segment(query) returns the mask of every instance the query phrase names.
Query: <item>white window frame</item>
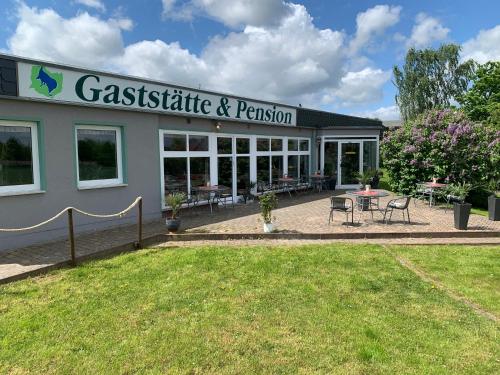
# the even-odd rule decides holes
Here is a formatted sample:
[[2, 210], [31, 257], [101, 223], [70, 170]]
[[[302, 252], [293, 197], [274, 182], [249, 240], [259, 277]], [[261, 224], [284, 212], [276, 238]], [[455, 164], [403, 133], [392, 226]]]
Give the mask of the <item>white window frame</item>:
[[[162, 209], [166, 209], [167, 207], [164, 197], [165, 191], [164, 158], [186, 158], [186, 172], [188, 177], [187, 182], [187, 187], [189, 193], [192, 188], [191, 183], [190, 158], [205, 157], [209, 158], [210, 168], [210, 183], [215, 186], [216, 177], [214, 177], [214, 173], [216, 174], [216, 148], [216, 143], [214, 146], [214, 139], [211, 133], [204, 132], [181, 131], [160, 129], [159, 134], [160, 162], [160, 171], [161, 203]], [[164, 134], [178, 135], [182, 135], [186, 137], [186, 150], [182, 151], [164, 151]], [[208, 136], [208, 151], [189, 151], [189, 135], [202, 136]], [[214, 151], [214, 147], [215, 145], [215, 153]]]
[[[123, 154], [122, 147], [122, 127], [99, 125], [76, 125], [74, 134], [76, 165], [77, 188], [82, 189], [88, 189], [106, 187], [121, 186], [124, 184], [123, 179], [123, 162], [122, 158]], [[78, 130], [88, 130], [115, 131], [116, 139], [117, 174], [117, 178], [112, 179], [92, 180], [88, 180], [80, 181], [79, 170]]]
[[12, 121], [0, 120], [0, 125], [8, 127], [26, 127], [31, 129], [31, 139], [32, 161], [33, 184], [23, 185], [16, 185], [0, 186], [0, 195], [13, 195], [34, 192], [40, 192], [40, 163], [39, 158], [38, 135], [38, 125], [37, 123], [21, 121]]

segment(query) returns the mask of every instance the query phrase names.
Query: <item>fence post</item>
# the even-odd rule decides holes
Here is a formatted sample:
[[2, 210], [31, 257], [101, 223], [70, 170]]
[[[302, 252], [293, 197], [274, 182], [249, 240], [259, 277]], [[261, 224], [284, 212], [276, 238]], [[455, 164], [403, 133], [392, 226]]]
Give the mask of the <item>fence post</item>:
[[73, 213], [73, 209], [69, 208], [67, 212], [68, 212], [68, 220], [69, 240], [71, 261], [72, 266], [76, 266], [75, 242], [74, 234]]
[[143, 206], [143, 202], [142, 197], [141, 197], [138, 202], [138, 240], [137, 247], [138, 249], [142, 248], [142, 235], [143, 237], [142, 228], [143, 230], [142, 226]]

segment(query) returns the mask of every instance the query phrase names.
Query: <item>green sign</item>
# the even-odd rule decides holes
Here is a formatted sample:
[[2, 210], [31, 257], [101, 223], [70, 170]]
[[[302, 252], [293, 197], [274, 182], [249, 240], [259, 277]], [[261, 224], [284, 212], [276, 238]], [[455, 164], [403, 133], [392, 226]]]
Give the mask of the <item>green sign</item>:
[[31, 87], [37, 92], [45, 96], [49, 97], [53, 97], [62, 91], [63, 85], [63, 73], [56, 73], [52, 72], [44, 66], [38, 65], [33, 65], [31, 72]]

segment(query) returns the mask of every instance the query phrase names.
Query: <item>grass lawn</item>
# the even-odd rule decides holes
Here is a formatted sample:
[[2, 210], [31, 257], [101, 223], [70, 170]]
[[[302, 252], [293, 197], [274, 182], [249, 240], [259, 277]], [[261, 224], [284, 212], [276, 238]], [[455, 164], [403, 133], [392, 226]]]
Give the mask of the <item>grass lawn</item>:
[[[311, 245], [298, 247], [210, 247], [146, 250], [55, 272], [47, 276], [0, 286], [0, 373], [91, 373], [96, 374], [127, 373], [299, 373], [414, 374], [491, 374], [500, 372], [500, 345], [497, 324], [478, 315], [463, 304], [451, 299], [404, 268], [380, 246]], [[492, 255], [479, 255], [474, 269], [481, 263], [498, 263], [494, 249], [481, 250]], [[486, 305], [495, 297], [486, 297], [490, 285], [480, 274], [478, 288]], [[457, 247], [447, 247], [459, 257], [471, 258]], [[392, 248], [407, 255], [414, 248]], [[437, 255], [438, 261], [448, 262], [450, 258]], [[451, 280], [451, 284], [461, 286], [460, 281]], [[418, 248], [416, 254], [424, 253], [424, 248]]]
[[457, 246], [453, 247], [433, 246], [424, 247], [406, 247], [398, 248], [397, 252], [410, 260], [416, 265], [452, 289], [496, 315], [500, 317], [500, 247], [485, 247]]

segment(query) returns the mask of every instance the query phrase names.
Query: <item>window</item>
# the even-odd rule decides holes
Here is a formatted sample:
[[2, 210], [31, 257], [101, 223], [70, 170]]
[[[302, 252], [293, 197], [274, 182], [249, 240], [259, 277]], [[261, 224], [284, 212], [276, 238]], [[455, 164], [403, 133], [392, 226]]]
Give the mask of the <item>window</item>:
[[375, 170], [376, 168], [377, 141], [363, 141], [363, 171], [371, 170]]
[[37, 125], [32, 123], [9, 121], [0, 121], [0, 194], [5, 193], [16, 193], [26, 191], [35, 191], [40, 190], [40, 181], [38, 151]]
[[273, 138], [275, 139], [271, 139], [271, 151], [282, 151], [283, 149], [283, 144], [282, 139], [277, 139]]
[[[209, 147], [209, 145], [208, 136], [194, 135], [189, 135], [189, 151], [208, 151]], [[184, 151], [186, 150], [181, 150]]]
[[267, 138], [257, 138], [257, 151], [260, 151], [265, 152], [270, 150], [270, 140]]
[[184, 134], [164, 134], [164, 151], [186, 151], [186, 135]]
[[250, 152], [250, 139], [246, 138], [236, 138], [236, 145], [237, 153], [240, 154], [249, 154]]
[[307, 140], [300, 140], [300, 151], [309, 151], [309, 141]]
[[118, 185], [123, 183], [122, 162], [121, 133], [121, 129], [116, 127], [78, 126], [76, 130], [77, 164], [78, 187], [89, 188], [94, 187]]
[[218, 137], [217, 140], [217, 150], [218, 154], [232, 154], [232, 138], [228, 137]]
[[296, 139], [288, 139], [288, 151], [298, 151], [298, 140]]

